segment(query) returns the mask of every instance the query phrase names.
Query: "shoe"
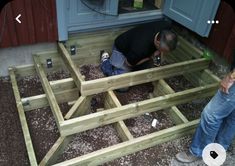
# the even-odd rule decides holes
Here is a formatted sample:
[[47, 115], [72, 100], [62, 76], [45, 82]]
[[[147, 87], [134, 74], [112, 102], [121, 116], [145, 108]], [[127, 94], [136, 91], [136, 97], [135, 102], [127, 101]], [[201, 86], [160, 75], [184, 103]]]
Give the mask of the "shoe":
[[181, 162], [185, 163], [189, 163], [193, 162], [200, 159], [198, 158], [200, 157], [197, 157], [192, 154], [188, 151], [189, 152], [181, 152], [177, 154], [176, 155], [176, 159]]
[[109, 52], [104, 51], [106, 50], [101, 50], [100, 53], [100, 58], [101, 62], [103, 62], [110, 58], [110, 57], [108, 53]]

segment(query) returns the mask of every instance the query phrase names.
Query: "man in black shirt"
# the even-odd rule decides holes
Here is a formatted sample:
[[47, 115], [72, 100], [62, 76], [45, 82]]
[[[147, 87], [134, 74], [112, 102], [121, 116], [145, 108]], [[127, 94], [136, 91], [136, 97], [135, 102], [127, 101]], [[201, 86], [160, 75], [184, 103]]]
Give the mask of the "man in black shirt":
[[118, 36], [115, 40], [111, 57], [109, 57], [108, 53], [103, 51], [101, 53], [101, 69], [106, 76], [116, 75], [126, 73], [132, 71], [148, 68], [150, 66], [148, 65], [153, 59], [155, 66], [159, 65], [161, 54], [167, 52], [171, 51], [175, 49], [177, 44], [177, 37], [175, 33], [170, 30], [170, 23], [166, 21], [157, 21], [159, 22], [150, 23], [139, 26], [129, 30]]

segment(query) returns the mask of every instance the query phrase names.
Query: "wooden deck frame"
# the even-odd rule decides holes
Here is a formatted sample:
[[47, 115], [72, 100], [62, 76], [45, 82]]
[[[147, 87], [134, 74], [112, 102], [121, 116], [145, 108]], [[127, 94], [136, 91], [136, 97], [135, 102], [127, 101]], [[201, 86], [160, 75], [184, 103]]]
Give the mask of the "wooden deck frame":
[[[42, 82], [45, 94], [24, 98], [17, 97], [23, 111], [27, 111], [50, 105], [60, 130], [61, 135], [54, 145], [40, 163], [40, 165], [52, 165], [72, 138], [73, 134], [107, 124], [114, 124], [117, 131], [123, 142], [119, 144], [115, 145], [66, 161], [55, 164], [58, 165], [97, 165], [134, 152], [186, 135], [192, 132], [197, 124], [199, 120], [188, 121], [175, 105], [188, 102], [199, 97], [203, 97], [212, 96], [217, 88], [219, 79], [215, 76], [207, 69], [209, 62], [201, 57], [202, 53], [197, 49], [193, 48], [192, 53], [193, 59], [186, 56], [176, 59], [177, 63], [158, 68], [145, 70], [112, 77], [89, 81], [85, 81], [79, 70], [76, 69], [76, 66], [84, 62], [86, 63], [93, 62], [98, 60], [98, 56], [94, 54], [94, 50], [99, 51], [98, 47], [90, 49], [82, 46], [80, 52], [89, 50], [87, 54], [92, 54], [91, 58], [83, 56], [70, 57], [68, 52], [65, 48], [63, 44], [59, 43], [58, 47], [62, 57], [57, 56], [58, 53], [52, 51], [50, 54], [53, 58], [53, 62], [55, 69], [60, 68], [60, 66], [67, 67], [72, 74], [72, 78], [65, 79], [54, 81], [47, 81], [45, 71], [55, 70], [53, 69], [47, 69], [43, 63], [47, 57], [45, 52], [34, 56], [35, 65], [29, 65], [21, 67], [17, 67], [15, 72], [17, 76], [25, 76], [38, 73]], [[125, 124], [122, 120], [141, 115], [147, 112], [151, 112], [170, 107], [169, 112], [176, 125], [176, 126], [137, 138], [133, 138]], [[161, 90], [161, 96], [153, 96], [154, 98], [122, 106], [112, 90], [128, 86], [138, 85], [147, 82], [153, 82], [156, 90]], [[177, 75], [183, 75], [196, 85], [196, 88], [191, 89], [175, 93], [166, 83], [163, 79]], [[102, 111], [88, 115], [84, 115], [88, 112], [84, 111], [84, 107], [88, 107], [91, 95], [102, 92], [106, 92], [106, 109]], [[73, 106], [65, 117], [61, 117], [57, 105], [61, 102], [75, 101]], [[184, 44], [181, 48], [187, 50], [186, 53], [190, 53], [192, 46], [182, 38], [179, 39]], [[29, 139], [32, 147], [32, 142], [27, 132], [23, 132], [25, 137], [27, 137], [26, 144]], [[22, 127], [28, 124], [26, 120], [21, 122]], [[202, 84], [198, 84], [197, 76], [202, 80]], [[16, 80], [12, 82], [14, 90]], [[66, 94], [66, 97], [61, 97], [61, 94]], [[29, 145], [28, 153], [32, 151]], [[82, 96], [78, 95], [79, 90]], [[64, 59], [65, 65], [61, 59]], [[14, 76], [10, 79], [14, 80]], [[9, 69], [10, 74], [12, 69]], [[198, 73], [194, 76], [193, 73]], [[116, 82], [120, 83], [119, 86]]]
[[[154, 87], [154, 91], [153, 93], [154, 97], [155, 97], [168, 94], [174, 94], [175, 92], [165, 81], [161, 79], [162, 80], [157, 81], [153, 83]], [[188, 120], [180, 111], [176, 106], [171, 106], [173, 107], [167, 108], [167, 112], [168, 112], [171, 118], [176, 125], [189, 122]]]
[[194, 99], [207, 97], [213, 95], [215, 91], [218, 87], [218, 82], [213, 84], [202, 87], [199, 87], [172, 94], [162, 96], [151, 99], [146, 100], [132, 104], [130, 104], [108, 110], [106, 110], [88, 115], [83, 116], [64, 121], [61, 125], [61, 136], [65, 136], [73, 134], [84, 131], [104, 125], [113, 123], [122, 120], [130, 118], [135, 117], [142, 114], [159, 110], [176, 105], [186, 103]]
[[[114, 126], [119, 135], [123, 142], [124, 141], [125, 141], [133, 139], [133, 136], [132, 135], [123, 121], [119, 121], [115, 123], [114, 122]], [[110, 109], [118, 107], [121, 107], [122, 106], [117, 97], [113, 91], [108, 91], [108, 93], [107, 93], [105, 101], [106, 109]]]
[[[130, 86], [147, 82], [151, 82], [160, 79], [173, 76], [180, 75], [184, 73], [192, 72], [205, 69], [208, 67], [208, 64], [210, 62], [204, 59], [201, 59], [197, 60], [192, 60], [180, 63], [176, 63], [171, 65], [163, 66], [162, 68], [150, 69], [145, 70], [126, 74], [124, 74], [121, 76], [113, 76], [109, 78], [105, 78], [89, 81], [84, 81], [85, 84], [90, 85], [86, 87], [92, 86], [92, 89], [97, 88], [90, 94], [95, 94], [98, 92], [103, 91], [106, 89], [117, 89], [121, 87]], [[76, 86], [72, 78], [66, 78], [68, 79], [64, 79], [56, 81], [50, 81], [51, 88], [55, 93], [57, 99], [61, 95], [56, 95], [63, 93], [62, 89], [67, 90], [63, 92], [66, 92], [71, 99], [72, 98], [78, 98], [78, 96], [73, 96], [73, 94], [71, 90], [68, 89], [72, 88], [71, 89], [76, 87]], [[30, 110], [48, 105], [46, 101], [44, 100], [46, 96], [40, 95], [42, 96], [36, 96], [23, 99], [22, 100], [23, 103], [26, 103], [25, 108], [26, 110]], [[67, 98], [58, 99], [59, 103], [69, 101], [68, 99]], [[99, 88], [98, 86], [98, 82], [103, 88]], [[35, 101], [38, 99], [38, 100], [42, 100], [45, 102], [39, 101]], [[114, 86], [110, 88], [111, 84], [112, 85]], [[119, 83], [120, 81], [120, 85], [116, 85]], [[92, 90], [87, 89], [89, 90], [87, 92]], [[70, 101], [73, 101], [72, 99]]]
[[33, 58], [35, 65], [36, 70], [39, 76], [44, 90], [46, 94], [46, 96], [48, 100], [49, 104], [55, 119], [57, 126], [60, 132], [60, 128], [61, 124], [64, 120], [64, 119], [59, 106], [57, 102], [56, 98], [50, 85], [43, 68], [42, 67], [41, 63], [38, 57], [39, 56], [33, 56]]
[[28, 157], [29, 157], [29, 161], [31, 166], [36, 166], [37, 164], [37, 162], [33, 146], [29, 130], [27, 123], [26, 117], [25, 114], [21, 100], [19, 89], [18, 87], [16, 78], [14, 68], [9, 68], [9, 74], [11, 79], [13, 91], [15, 97], [17, 110], [18, 110], [19, 117], [22, 129], [24, 138], [27, 151]]
[[196, 120], [166, 129], [153, 133], [143, 136], [115, 145], [84, 155], [83, 156], [68, 160], [54, 165], [55, 166], [69, 166], [86, 165], [95, 166], [117, 158], [126, 155], [151, 147], [155, 146], [155, 145], [163, 143], [189, 134], [193, 132], [195, 128], [199, 121], [200, 120]]

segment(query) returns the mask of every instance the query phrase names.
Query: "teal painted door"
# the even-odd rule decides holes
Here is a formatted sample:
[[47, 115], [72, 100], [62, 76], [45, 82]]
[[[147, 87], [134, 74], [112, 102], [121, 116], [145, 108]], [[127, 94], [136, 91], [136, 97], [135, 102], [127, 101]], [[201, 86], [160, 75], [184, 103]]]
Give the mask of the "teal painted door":
[[89, 26], [93, 24], [101, 23], [106, 20], [112, 19], [113, 17], [117, 16], [118, 2], [117, 0], [70, 0], [67, 2], [68, 8], [68, 24], [70, 27], [70, 31], [73, 31], [73, 26], [75, 30], [77, 26]]
[[211, 28], [212, 24], [208, 24], [208, 20], [211, 20], [210, 21], [214, 19], [220, 2], [220, 0], [165, 0], [165, 2], [163, 10], [163, 14], [167, 16], [173, 20], [179, 23], [202, 36], [208, 36]]

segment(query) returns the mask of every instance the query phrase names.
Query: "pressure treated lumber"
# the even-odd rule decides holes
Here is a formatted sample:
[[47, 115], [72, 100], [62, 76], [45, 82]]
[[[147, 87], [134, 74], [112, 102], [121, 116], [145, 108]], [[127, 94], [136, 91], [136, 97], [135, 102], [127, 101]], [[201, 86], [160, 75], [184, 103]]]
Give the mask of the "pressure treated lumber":
[[178, 35], [179, 43], [180, 43], [180, 47], [182, 47], [187, 53], [192, 55], [196, 58], [201, 58], [201, 57], [203, 53], [202, 51], [197, 48], [192, 44], [190, 43], [182, 37], [183, 36]]
[[176, 105], [186, 103], [193, 100], [198, 98], [202, 98], [212, 96], [217, 88], [217, 82], [216, 84], [206, 85], [208, 86], [199, 87], [172, 94], [161, 96], [156, 98], [150, 99], [135, 103], [108, 110], [103, 111], [80, 117], [64, 121], [61, 125], [61, 134], [64, 136], [69, 135], [87, 130], [122, 120], [138, 116], [143, 114], [149, 112], [149, 113], [155, 111], [170, 107]]
[[80, 96], [75, 102], [71, 108], [65, 116], [65, 119], [68, 119], [76, 117], [85, 115], [86, 114], [90, 113], [90, 108], [91, 100], [92, 96], [88, 96], [84, 97], [85, 96]]
[[[47, 99], [46, 94], [42, 94], [40, 95], [39, 95], [23, 98], [21, 100], [25, 111], [29, 111], [45, 107], [49, 106], [49, 103]], [[77, 88], [74, 88], [74, 89], [59, 91], [54, 93], [56, 100], [58, 104], [67, 102], [72, 101], [78, 98], [79, 96], [79, 92]]]
[[69, 136], [67, 137], [59, 137], [52, 147], [51, 148], [44, 157], [40, 163], [39, 166], [50, 166], [56, 163], [57, 160], [71, 140], [72, 140], [73, 136]]
[[115, 145], [84, 155], [76, 158], [59, 163], [54, 165], [55, 166], [70, 166], [85, 165], [94, 166], [105, 163], [105, 162], [110, 161], [119, 157], [127, 155], [144, 149], [155, 146], [155, 145], [169, 141], [186, 135], [193, 132], [195, 128], [199, 121], [200, 120], [196, 120], [166, 129], [153, 133], [140, 137], [134, 139]]
[[[90, 42], [94, 41], [97, 36], [97, 32], [96, 34], [92, 33], [83, 33], [85, 34], [81, 34], [73, 36], [68, 42], [66, 42], [67, 47], [70, 48], [70, 45], [74, 45], [74, 42], [78, 49], [78, 55], [74, 55], [70, 57], [74, 62], [75, 65], [80, 66], [86, 64], [97, 64], [99, 61], [99, 51], [103, 49], [107, 50], [107, 51], [111, 52], [112, 47], [110, 43], [104, 44], [105, 43], [98, 41], [103, 44], [101, 45], [93, 45], [88, 42]], [[59, 54], [57, 50], [54, 50], [50, 51], [46, 51], [35, 54], [40, 56], [40, 60], [43, 64], [44, 69], [48, 72], [51, 71], [55, 71], [59, 70], [64, 69], [64, 64], [61, 58], [61, 57], [57, 55]], [[179, 47], [178, 45], [177, 49], [179, 48], [185, 52], [184, 54], [190, 55], [191, 59], [193, 58], [191, 57], [197, 58], [201, 58], [202, 54], [202, 51], [194, 47], [194, 46], [179, 35], [178, 34], [179, 43]], [[31, 65], [17, 66], [16, 69], [17, 69], [15, 74], [20, 77], [22, 77], [36, 74], [36, 72], [33, 64], [29, 64]], [[122, 32], [130, 28], [126, 28], [125, 30], [121, 29], [106, 33], [107, 32], [103, 32], [98, 36], [102, 36], [99, 39], [105, 42], [107, 40], [102, 40], [109, 38], [113, 36], [114, 37]], [[53, 63], [53, 67], [51, 69], [47, 69], [45, 63], [46, 65], [46, 59], [49, 59], [47, 58], [51, 58]], [[96, 44], [97, 42], [93, 43]]]
[[[69, 136], [65, 136], [67, 137], [60, 136], [49, 151], [47, 153], [42, 160], [39, 165], [40, 166], [52, 166], [50, 165], [55, 164], [58, 158], [64, 151], [67, 146], [71, 141], [73, 139], [73, 135]], [[68, 119], [72, 118], [73, 114], [67, 114], [66, 117]]]
[[[125, 141], [133, 139], [133, 137], [129, 130], [123, 121], [119, 121], [115, 123], [114, 122], [114, 126], [122, 140], [123, 141]], [[113, 91], [108, 91], [107, 96], [106, 94], [106, 98], [105, 100], [107, 104], [106, 104], [107, 106], [106, 107], [110, 109], [113, 108], [120, 107], [122, 106], [118, 99]]]
[[165, 78], [172, 77], [170, 76], [182, 75], [182, 74], [195, 71], [202, 70], [208, 67], [209, 61], [203, 58], [201, 59], [191, 60], [189, 61], [163, 66], [156, 68], [147, 69], [145, 70], [128, 73], [123, 74], [94, 80], [82, 82], [81, 90], [81, 94], [85, 96], [88, 95], [95, 94], [103, 92], [110, 90], [126, 87], [154, 81]]
[[52, 88], [53, 92], [57, 92], [59, 91], [71, 89], [76, 88], [76, 86], [72, 78], [66, 78], [64, 79], [52, 81], [49, 82]]
[[[62, 103], [72, 101], [78, 98], [79, 96], [79, 92], [77, 87], [76, 89], [76, 86], [72, 78], [67, 78], [61, 80], [51, 81], [49, 82], [53, 92], [55, 96], [58, 103]], [[28, 111], [44, 107], [49, 106], [49, 104], [45, 94], [40, 94], [42, 95], [39, 95], [23, 98], [21, 100], [23, 104], [25, 112], [26, 111]], [[16, 70], [17, 72], [17, 69]]]
[[21, 100], [21, 99], [18, 86], [17, 85], [16, 77], [13, 68], [9, 68], [9, 72], [12, 84], [13, 91], [15, 98], [16, 102], [16, 106], [17, 108], [20, 121], [22, 129], [25, 142], [28, 156], [29, 157], [29, 161], [31, 166], [37, 166], [37, 162], [33, 146], [31, 138], [29, 131], [25, 114]]
[[58, 43], [58, 49], [61, 55], [61, 56], [65, 63], [72, 76], [73, 79], [78, 88], [80, 89], [81, 85], [81, 82], [84, 81], [84, 80], [80, 72], [77, 68], [73, 61], [72, 60], [68, 52], [65, 48], [63, 44], [62, 43]]
[[64, 120], [60, 109], [55, 96], [50, 85], [48, 80], [47, 79], [46, 75], [40, 63], [38, 56], [33, 56], [33, 58], [35, 65], [36, 70], [40, 78], [43, 88], [44, 91], [48, 100], [50, 106], [56, 122], [58, 128], [60, 131], [60, 122], [61, 124]]
[[[186, 73], [182, 75], [195, 86], [201, 86], [216, 82], [220, 82], [220, 79], [207, 69], [204, 69], [206, 70], [192, 72], [190, 73]], [[177, 63], [183, 61], [187, 61], [192, 59], [192, 55], [191, 54], [187, 54], [183, 53], [177, 54], [177, 51], [172, 51], [174, 52], [170, 53], [167, 55], [165, 57], [166, 60], [172, 63]]]
[[[153, 83], [154, 87], [154, 97], [168, 94], [173, 94], [175, 93], [173, 89], [163, 80], [158, 80], [160, 81], [157, 81]], [[187, 123], [188, 121], [187, 119], [180, 111], [176, 106], [171, 106], [173, 107], [169, 108], [168, 107], [167, 114], [168, 112], [171, 118], [174, 122], [176, 125], [184, 123]]]

